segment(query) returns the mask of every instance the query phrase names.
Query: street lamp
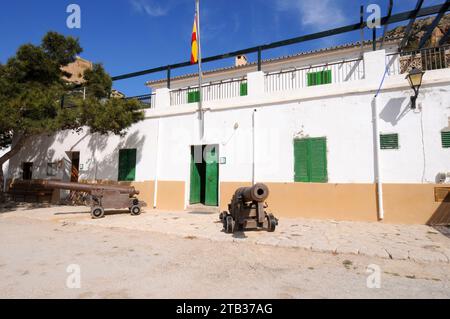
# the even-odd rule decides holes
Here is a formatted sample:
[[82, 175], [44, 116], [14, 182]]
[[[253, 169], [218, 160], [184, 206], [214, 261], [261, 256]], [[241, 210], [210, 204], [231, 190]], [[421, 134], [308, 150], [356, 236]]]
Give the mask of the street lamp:
[[414, 91], [415, 95], [411, 97], [411, 107], [412, 109], [416, 109], [416, 103], [420, 88], [421, 87], [423, 78], [424, 72], [414, 67], [409, 73], [406, 78], [408, 80], [411, 87]]

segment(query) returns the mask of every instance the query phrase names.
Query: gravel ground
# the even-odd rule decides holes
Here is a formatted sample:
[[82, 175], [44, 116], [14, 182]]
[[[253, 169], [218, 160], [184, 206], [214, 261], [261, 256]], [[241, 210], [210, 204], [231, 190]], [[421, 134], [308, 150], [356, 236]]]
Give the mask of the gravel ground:
[[[0, 220], [0, 298], [7, 298], [450, 298], [450, 268], [447, 263], [435, 262], [417, 262], [410, 260], [392, 260], [378, 257], [314, 252], [303, 249], [257, 245], [249, 242], [213, 241], [192, 236], [177, 236], [155, 232], [84, 225], [63, 221], [59, 218], [43, 220], [12, 214]], [[381, 289], [367, 289], [367, 267], [373, 263], [381, 268]], [[70, 289], [65, 285], [69, 275], [67, 267], [74, 264], [79, 265], [81, 272], [81, 289]]]

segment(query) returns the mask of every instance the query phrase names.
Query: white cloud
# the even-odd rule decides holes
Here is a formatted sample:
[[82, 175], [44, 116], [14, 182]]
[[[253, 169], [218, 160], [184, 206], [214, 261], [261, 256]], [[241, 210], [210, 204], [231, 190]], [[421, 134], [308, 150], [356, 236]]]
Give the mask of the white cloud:
[[[335, 0], [278, 0], [276, 3], [276, 9], [281, 12], [295, 12], [299, 14], [299, 21], [302, 26], [320, 30], [344, 25], [347, 21], [347, 19], [343, 8], [338, 5], [343, 3]], [[359, 7], [358, 12], [359, 14]]]
[[164, 16], [168, 13], [169, 9], [168, 7], [163, 7], [159, 4], [152, 0], [130, 0], [130, 2], [134, 10], [139, 13], [146, 14], [153, 17], [157, 17]]

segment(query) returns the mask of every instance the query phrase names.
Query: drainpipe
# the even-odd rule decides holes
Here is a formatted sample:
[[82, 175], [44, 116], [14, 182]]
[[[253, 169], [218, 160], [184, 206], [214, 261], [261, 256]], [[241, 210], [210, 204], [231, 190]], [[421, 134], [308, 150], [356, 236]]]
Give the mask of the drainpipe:
[[155, 172], [154, 185], [154, 189], [153, 208], [155, 209], [157, 208], [157, 204], [158, 186], [158, 182], [159, 176], [158, 172], [159, 168], [159, 158], [160, 152], [159, 145], [160, 125], [161, 118], [158, 118], [157, 132], [156, 139], [156, 151], [157, 149], [156, 155]]
[[373, 99], [373, 117], [375, 141], [374, 159], [375, 163], [375, 176], [377, 187], [377, 198], [378, 214], [378, 218], [380, 221], [384, 220], [384, 212], [383, 191], [383, 187], [381, 171], [380, 148], [380, 138], [379, 140], [380, 133], [379, 129], [378, 108], [378, 92]]
[[256, 183], [255, 170], [255, 154], [256, 150], [255, 139], [255, 118], [257, 110], [255, 109], [254, 108], [252, 115], [252, 185], [255, 185]]

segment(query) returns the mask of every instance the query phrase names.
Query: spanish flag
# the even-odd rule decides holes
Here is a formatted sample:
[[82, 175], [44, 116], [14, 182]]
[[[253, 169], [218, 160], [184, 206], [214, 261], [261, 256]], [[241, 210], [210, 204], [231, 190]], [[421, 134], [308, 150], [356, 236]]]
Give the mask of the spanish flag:
[[191, 64], [195, 64], [198, 63], [198, 43], [197, 38], [198, 40], [197, 31], [197, 13], [195, 16], [195, 19], [193, 27], [191, 43]]

